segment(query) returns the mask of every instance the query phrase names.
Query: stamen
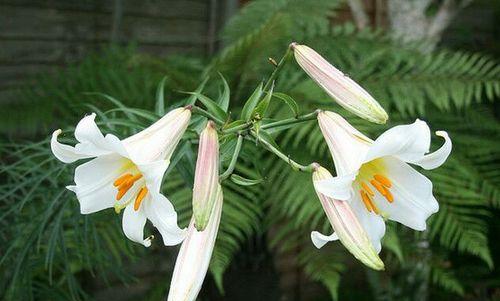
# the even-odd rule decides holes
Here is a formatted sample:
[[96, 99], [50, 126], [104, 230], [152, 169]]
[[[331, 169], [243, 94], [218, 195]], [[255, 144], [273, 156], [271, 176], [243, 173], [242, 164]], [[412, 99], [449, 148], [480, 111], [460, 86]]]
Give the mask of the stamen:
[[385, 195], [385, 187], [381, 184], [375, 180], [370, 180], [370, 182], [372, 185], [372, 186], [376, 188], [378, 192], [379, 192], [383, 195]]
[[127, 173], [119, 177], [115, 180], [113, 184], [115, 187], [119, 186], [125, 182], [127, 180], [133, 176], [131, 173]]
[[380, 210], [378, 208], [374, 203], [371, 198], [369, 200], [374, 212], [379, 215], [380, 215]]
[[[116, 200], [120, 200], [127, 192], [133, 185], [136, 181], [143, 177], [140, 173], [133, 176], [130, 173], [130, 176], [126, 178], [119, 183], [117, 197], [116, 195]], [[114, 182], [116, 183], [121, 177]]]
[[364, 190], [360, 190], [360, 195], [361, 193], [362, 200], [366, 208], [369, 212], [372, 212], [371, 202], [368, 195], [367, 194]]
[[362, 182], [361, 185], [364, 190], [365, 191], [371, 196], [373, 197], [375, 195], [373, 191], [371, 189], [366, 183]]
[[[130, 185], [127, 181], [126, 183], [122, 184], [119, 188], [118, 192], [116, 196], [116, 200], [120, 200], [128, 191], [133, 185], [133, 183], [130, 183]], [[127, 185], [124, 185], [125, 184]]]
[[142, 187], [138, 194], [137, 195], [134, 204], [134, 210], [136, 211], [139, 209], [140, 205], [142, 202], [144, 198], [147, 194], [148, 193], [148, 189], [146, 187]]
[[388, 189], [384, 187], [385, 189], [385, 193], [384, 195], [388, 202], [391, 203], [394, 201], [394, 198], [392, 194], [389, 190], [390, 189]]
[[375, 175], [374, 176], [375, 180], [376, 180], [383, 185], [390, 188], [392, 185], [391, 181], [383, 175], [377, 174]]

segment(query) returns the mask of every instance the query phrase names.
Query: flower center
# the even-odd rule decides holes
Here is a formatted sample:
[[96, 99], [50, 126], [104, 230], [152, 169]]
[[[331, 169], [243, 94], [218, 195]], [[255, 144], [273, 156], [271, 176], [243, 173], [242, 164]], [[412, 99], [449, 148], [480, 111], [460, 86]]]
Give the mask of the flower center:
[[[118, 201], [122, 199], [124, 195], [128, 192], [135, 182], [142, 178], [144, 176], [140, 173], [135, 174], [129, 173], [125, 173], [116, 179], [113, 184], [117, 189], [116, 200]], [[139, 209], [142, 202], [148, 192], [147, 186], [142, 186], [135, 198], [134, 205], [134, 210], [136, 211]], [[118, 212], [124, 207], [129, 204], [131, 199], [123, 204], [116, 206], [115, 210]]]
[[386, 170], [382, 160], [378, 159], [362, 165], [358, 174], [356, 181], [359, 186], [359, 192], [362, 200], [366, 208], [369, 212], [373, 212], [380, 215], [380, 211], [374, 202], [375, 190], [379, 193], [390, 203], [394, 202], [394, 197], [390, 190], [392, 184], [390, 180], [386, 175]]

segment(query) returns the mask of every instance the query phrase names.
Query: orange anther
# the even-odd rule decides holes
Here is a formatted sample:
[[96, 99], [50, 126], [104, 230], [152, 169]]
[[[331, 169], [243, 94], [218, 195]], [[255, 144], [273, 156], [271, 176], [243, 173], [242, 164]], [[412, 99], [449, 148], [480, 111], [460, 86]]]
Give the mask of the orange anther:
[[391, 203], [394, 201], [394, 198], [391, 192], [386, 188], [385, 189], [385, 193], [384, 195], [388, 202]]
[[[116, 200], [120, 200], [127, 192], [133, 185], [133, 183], [128, 184], [128, 182], [125, 183], [120, 186], [120, 188], [116, 196]], [[128, 185], [125, 185], [126, 184]]]
[[383, 175], [377, 174], [375, 175], [374, 176], [375, 180], [376, 180], [383, 185], [387, 187], [391, 187], [392, 185], [391, 181]]
[[130, 177], [122, 182], [118, 187], [118, 190], [121, 190], [130, 185], [130, 188], [138, 179], [142, 178], [142, 173], [141, 175], [140, 173]]
[[142, 175], [143, 174], [139, 173], [135, 175], [128, 181], [136, 182], [134, 181], [136, 181], [140, 179], [141, 177], [142, 179]]
[[134, 210], [136, 211], [139, 209], [140, 205], [147, 194], [148, 193], [148, 189], [146, 187], [142, 187], [138, 194], [137, 195], [134, 204]]
[[360, 190], [360, 195], [361, 193], [362, 200], [367, 210], [370, 212], [372, 211], [371, 202], [369, 197], [365, 191], [364, 190]]
[[385, 187], [381, 184], [375, 180], [370, 180], [371, 185], [377, 189], [377, 191], [383, 195], [385, 194]]
[[115, 187], [119, 186], [125, 182], [125, 181], [133, 176], [131, 173], [127, 173], [119, 177], [115, 180], [113, 184]]
[[380, 212], [378, 208], [374, 203], [372, 199], [368, 199], [370, 200], [371, 207], [372, 207], [374, 212], [379, 215], [380, 213]]
[[373, 197], [375, 195], [373, 191], [371, 189], [366, 183], [362, 182], [361, 185], [364, 190], [365, 191], [371, 196]]

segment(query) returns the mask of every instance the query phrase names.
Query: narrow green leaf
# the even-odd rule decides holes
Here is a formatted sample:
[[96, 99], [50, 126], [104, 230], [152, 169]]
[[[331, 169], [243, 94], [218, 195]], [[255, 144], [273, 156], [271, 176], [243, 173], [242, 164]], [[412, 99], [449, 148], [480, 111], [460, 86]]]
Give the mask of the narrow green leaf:
[[96, 92], [84, 92], [85, 95], [95, 95], [100, 96], [108, 100], [114, 104], [119, 108], [124, 109], [124, 114], [132, 121], [138, 121], [138, 120], [135, 115], [130, 113], [126, 111], [127, 107], [120, 101], [111, 96], [104, 93]]
[[262, 119], [268, 108], [272, 97], [272, 92], [274, 88], [274, 82], [273, 82], [269, 90], [263, 100], [259, 103], [255, 109], [252, 114], [252, 117], [258, 116], [259, 118], [257, 119]]
[[263, 89], [263, 83], [260, 83], [258, 87], [257, 87], [249, 98], [244, 105], [244, 106], [241, 112], [241, 119], [242, 119], [246, 121], [250, 120], [252, 116], [252, 113], [254, 109], [258, 103], [259, 99], [260, 99], [263, 92], [262, 87]]
[[164, 91], [164, 89], [165, 83], [167, 79], [167, 76], [164, 76], [161, 81], [157, 88], [156, 95], [155, 113], [162, 117], [165, 113]]
[[295, 117], [299, 115], [299, 107], [295, 100], [290, 96], [286, 94], [282, 93], [273, 93], [273, 96], [281, 100], [287, 104], [292, 111]]
[[248, 179], [235, 174], [232, 174], [230, 177], [231, 181], [232, 181], [237, 184], [243, 186], [252, 186], [260, 183], [264, 180], [262, 178], [260, 179]]
[[210, 113], [214, 114], [216, 117], [223, 121], [227, 120], [228, 116], [226, 112], [213, 100], [206, 96], [202, 94], [194, 92], [186, 92], [189, 94], [194, 94], [198, 100], [200, 100]]
[[207, 77], [205, 77], [198, 87], [196, 89], [194, 92], [195, 94], [193, 94], [188, 98], [187, 103], [193, 105], [196, 101], [197, 97], [196, 97], [196, 93], [201, 93], [203, 90], [205, 86], [209, 79], [208, 75]]
[[259, 139], [264, 141], [270, 144], [277, 149], [280, 150], [280, 149], [279, 145], [275, 142], [274, 138], [265, 130], [259, 130], [258, 137]]
[[219, 73], [220, 76], [223, 82], [224, 89], [221, 97], [220, 104], [221, 107], [226, 113], [228, 110], [230, 98], [230, 90], [229, 86], [227, 82], [221, 73]]
[[227, 130], [235, 127], [238, 126], [242, 125], [246, 123], [244, 120], [237, 120], [232, 122], [228, 124], [226, 124], [223, 128], [223, 130]]

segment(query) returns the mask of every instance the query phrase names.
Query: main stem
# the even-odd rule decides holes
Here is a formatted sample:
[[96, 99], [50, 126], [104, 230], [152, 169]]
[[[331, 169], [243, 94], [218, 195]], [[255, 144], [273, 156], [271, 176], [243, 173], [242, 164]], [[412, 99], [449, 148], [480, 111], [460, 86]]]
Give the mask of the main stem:
[[314, 170], [314, 164], [304, 165], [299, 164], [283, 153], [271, 144], [265, 140], [260, 138], [253, 130], [251, 134], [255, 139], [264, 145], [266, 149], [273, 153], [278, 157], [289, 164], [294, 170], [312, 173]]
[[291, 56], [292, 55], [292, 51], [291, 48], [288, 48], [269, 78], [266, 83], [264, 87], [263, 86], [263, 91], [267, 91], [270, 87], [277, 77], [279, 73], [288, 60]]
[[321, 110], [314, 110], [316, 111], [307, 114], [282, 120], [262, 125], [261, 128], [264, 129], [270, 129], [279, 127], [307, 121], [314, 120], [316, 119], [318, 114]]
[[233, 172], [242, 146], [243, 137], [242, 135], [238, 135], [237, 141], [234, 152], [229, 165], [227, 169], [224, 173], [220, 175], [219, 179], [221, 182], [229, 177]]

